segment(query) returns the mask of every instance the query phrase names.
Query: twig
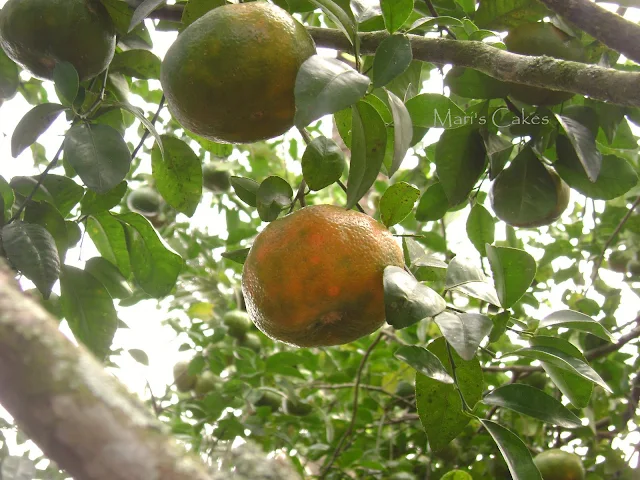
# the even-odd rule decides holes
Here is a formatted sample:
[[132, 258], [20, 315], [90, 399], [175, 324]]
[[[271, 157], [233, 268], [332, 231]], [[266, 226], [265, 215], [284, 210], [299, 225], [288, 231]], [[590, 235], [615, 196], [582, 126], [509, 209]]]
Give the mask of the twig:
[[59, 157], [63, 150], [64, 146], [64, 139], [58, 150], [51, 161], [40, 175], [36, 184], [32, 190], [18, 209], [16, 213], [11, 217], [7, 223], [11, 223], [19, 218], [24, 209], [31, 200], [41, 186], [46, 176], [56, 165], [58, 161]]
[[352, 416], [351, 421], [347, 429], [341, 438], [329, 461], [325, 465], [318, 478], [325, 478], [330, 469], [341, 453], [343, 445], [352, 433], [355, 425], [358, 408], [359, 387], [361, 382], [363, 372], [370, 354], [383, 337], [383, 333], [381, 331], [376, 337], [368, 348], [363, 356], [358, 369], [354, 386], [354, 395]]
[[[361, 389], [379, 392], [387, 395], [393, 398], [406, 404], [407, 406], [414, 407], [415, 405], [414, 403], [409, 401], [405, 398], [397, 395], [388, 391], [381, 387], [370, 385], [365, 384], [361, 384], [360, 387]], [[355, 388], [355, 383], [344, 383], [340, 384], [328, 384], [312, 385], [318, 389], [329, 390], [351, 388]]]
[[593, 268], [591, 279], [591, 285], [598, 278], [599, 270], [604, 260], [604, 256], [607, 250], [615, 238], [619, 233], [622, 229], [631, 216], [636, 207], [640, 204], [640, 196], [637, 198], [611, 234], [605, 244], [600, 255], [596, 261]]
[[[439, 17], [439, 15], [434, 6], [431, 0], [424, 0], [427, 7], [432, 17]], [[447, 26], [443, 26], [439, 28], [441, 32], [443, 31], [447, 32], [452, 39], [456, 41], [457, 37]]]
[[572, 23], [610, 48], [619, 52], [635, 62], [640, 63], [640, 27], [636, 24], [615, 13], [609, 11], [588, 0], [538, 0], [548, 8]]
[[[347, 192], [347, 188], [341, 180], [337, 180], [337, 182], [336, 182], [345, 193]], [[359, 203], [355, 203], [357, 204], [355, 205], [357, 210], [362, 213], [365, 213], [364, 209], [361, 207]]]
[[[138, 144], [135, 148], [131, 155], [131, 158], [135, 158], [138, 152], [142, 146], [144, 142], [148, 137], [149, 132], [146, 128]], [[164, 105], [165, 98], [164, 94], [163, 94], [158, 105], [158, 108], [152, 118], [151, 123], [153, 125], [155, 124]]]
[[[640, 325], [627, 334], [620, 337], [616, 343], [611, 343], [600, 346], [586, 352], [584, 355], [587, 360], [593, 360], [608, 355], [608, 354], [619, 350], [625, 345], [635, 339], [640, 337]], [[640, 317], [635, 319], [640, 322]]]

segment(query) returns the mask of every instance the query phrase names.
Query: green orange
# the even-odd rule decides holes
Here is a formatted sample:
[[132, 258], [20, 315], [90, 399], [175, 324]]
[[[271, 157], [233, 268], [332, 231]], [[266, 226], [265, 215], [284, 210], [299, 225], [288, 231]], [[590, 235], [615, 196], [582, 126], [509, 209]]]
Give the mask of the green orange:
[[[550, 56], [555, 58], [580, 62], [586, 61], [585, 49], [577, 38], [571, 36], [549, 23], [538, 22], [520, 25], [511, 30], [504, 41], [507, 48], [510, 52], [531, 56]], [[570, 99], [574, 94], [569, 92], [557, 91], [513, 83], [509, 85], [511, 95], [517, 100], [533, 105], [555, 105]]]
[[305, 28], [283, 9], [264, 1], [221, 6], [212, 10], [186, 28], [169, 49], [162, 64], [161, 81], [171, 114], [187, 129], [201, 136], [218, 142], [235, 143], [249, 143], [278, 136], [292, 127], [295, 110], [294, 90], [297, 73], [302, 63], [315, 53], [315, 44]]
[[557, 449], [553, 449], [542, 452], [533, 459], [542, 476], [543, 480], [585, 480], [585, 471], [580, 458], [577, 455]]
[[385, 267], [392, 265], [402, 267], [404, 263], [402, 249], [387, 229], [370, 216], [331, 205], [318, 205], [303, 208], [271, 223], [258, 235], [244, 264], [242, 286], [248, 312], [256, 326], [271, 338], [302, 347], [327, 346], [348, 343], [371, 333], [380, 327], [386, 318], [383, 294], [383, 274]]
[[57, 63], [65, 61], [71, 63], [77, 71], [81, 81], [90, 78], [104, 71], [113, 57], [115, 49], [115, 28], [110, 17], [105, 8], [99, 0], [9, 0], [0, 12], [0, 45], [10, 58], [39, 78], [52, 79], [54, 69]]

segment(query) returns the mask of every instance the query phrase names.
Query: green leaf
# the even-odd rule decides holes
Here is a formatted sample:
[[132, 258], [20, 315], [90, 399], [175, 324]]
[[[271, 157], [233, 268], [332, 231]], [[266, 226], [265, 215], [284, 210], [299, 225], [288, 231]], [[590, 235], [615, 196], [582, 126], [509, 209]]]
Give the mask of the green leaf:
[[380, 3], [386, 29], [392, 34], [398, 30], [407, 21], [413, 10], [414, 4], [414, 0], [381, 0]]
[[561, 368], [556, 367], [546, 362], [541, 362], [543, 368], [553, 382], [558, 388], [569, 400], [576, 408], [586, 408], [589, 404], [591, 396], [593, 391], [594, 385], [591, 381], [569, 371]]
[[64, 143], [64, 158], [73, 168], [88, 188], [98, 193], [106, 193], [120, 183], [125, 177], [129, 171], [131, 160], [130, 152], [122, 136], [112, 127], [105, 125], [78, 124], [74, 126], [67, 132]]
[[531, 285], [535, 277], [536, 271], [536, 263], [532, 256], [526, 252], [522, 250], [506, 247], [498, 247], [486, 245], [487, 256], [493, 273], [495, 287], [502, 307], [506, 309], [511, 307], [521, 298]]
[[486, 280], [485, 276], [479, 267], [471, 260], [460, 255], [458, 255], [452, 259], [447, 268], [447, 272], [445, 282], [445, 287], [447, 290], [470, 282], [483, 282]]
[[8, 57], [4, 51], [0, 47], [0, 101], [7, 100], [13, 98], [17, 91], [20, 84], [20, 79], [19, 75], [20, 71], [19, 67]]
[[149, 364], [149, 360], [148, 356], [143, 350], [137, 349], [129, 349], [128, 352], [134, 360], [143, 365], [148, 366]]
[[41, 225], [30, 224], [19, 221], [15, 221], [10, 224], [4, 226], [1, 231], [2, 245], [6, 257], [10, 263], [26, 277], [34, 283], [45, 299], [49, 298], [53, 285], [58, 279], [60, 272], [60, 260], [53, 236]]
[[126, 279], [131, 275], [131, 266], [123, 226], [114, 216], [106, 212], [102, 212], [88, 217], [86, 226], [86, 230], [101, 256], [116, 265]]
[[250, 248], [245, 248], [241, 249], [235, 250], [221, 253], [221, 256], [228, 259], [240, 264], [244, 264], [245, 261], [249, 253]]
[[475, 14], [474, 18], [474, 22], [478, 27], [501, 31], [507, 30], [520, 24], [534, 22], [542, 19], [546, 16], [552, 16], [552, 13], [547, 10], [545, 6], [537, 2], [529, 0], [483, 0]]
[[125, 36], [128, 32], [133, 12], [127, 3], [120, 0], [101, 0], [102, 3], [106, 8], [116, 28], [117, 33], [121, 36]]
[[159, 58], [148, 50], [136, 49], [138, 50], [129, 50], [116, 54], [110, 65], [110, 73], [122, 73], [127, 76], [133, 77], [146, 80], [151, 79], [159, 80], [160, 76], [161, 62]]
[[428, 93], [423, 93], [412, 98], [406, 102], [406, 107], [411, 117], [414, 127], [455, 129], [462, 126], [461, 121], [466, 114], [451, 99], [440, 94]]
[[388, 177], [392, 177], [399, 168], [405, 158], [406, 154], [412, 143], [413, 133], [413, 125], [408, 111], [402, 100], [390, 91], [386, 90], [389, 102], [389, 106], [392, 114], [394, 139], [393, 148], [393, 159], [390, 166], [387, 166]]
[[143, 0], [136, 8], [133, 14], [128, 28], [128, 32], [130, 32], [139, 24], [143, 22], [145, 18], [163, 3], [164, 3], [164, 0]]
[[611, 200], [625, 194], [638, 183], [638, 176], [634, 168], [625, 159], [612, 155], [607, 155], [602, 158], [602, 165], [596, 182], [590, 181], [575, 151], [567, 137], [560, 135], [556, 140], [556, 146], [557, 160], [553, 166], [558, 173], [567, 184], [579, 192], [591, 198], [607, 200]]
[[168, 295], [175, 285], [183, 264], [182, 258], [170, 248], [158, 234], [146, 218], [136, 213], [126, 213], [115, 216], [120, 221], [126, 225], [125, 230], [126, 243], [130, 258], [133, 275], [140, 286], [147, 294], [158, 298]]
[[466, 223], [466, 231], [469, 239], [474, 246], [482, 256], [486, 256], [486, 244], [492, 244], [495, 239], [495, 220], [485, 207], [476, 202], [472, 207]]
[[489, 343], [492, 343], [498, 341], [506, 331], [508, 325], [511, 317], [510, 312], [506, 311], [503, 311], [491, 317], [493, 323], [493, 327], [489, 336]]
[[268, 222], [275, 220], [278, 216], [282, 209], [290, 205], [293, 197], [293, 190], [287, 181], [280, 177], [276, 176], [269, 176], [261, 183], [256, 193], [257, 210], [262, 220]]
[[551, 424], [558, 425], [565, 428], [576, 428], [582, 425], [580, 419], [557, 400], [537, 388], [523, 384], [507, 384], [493, 390], [483, 398], [483, 403], [489, 405], [503, 407], [524, 414]]
[[453, 130], [445, 130], [436, 145], [435, 160], [437, 173], [449, 201], [450, 205], [457, 205], [466, 199], [485, 170], [486, 165], [484, 144], [482, 138], [475, 127], [464, 127]]
[[440, 480], [473, 480], [473, 477], [468, 473], [464, 471], [460, 470], [452, 470], [447, 473], [443, 476], [442, 476]]
[[90, 215], [102, 212], [107, 211], [119, 204], [126, 193], [128, 185], [126, 181], [122, 181], [116, 186], [114, 188], [103, 194], [99, 194], [87, 189], [80, 203], [81, 207], [81, 213], [84, 215]]
[[420, 190], [409, 184], [404, 182], [400, 182], [390, 186], [385, 192], [380, 200], [379, 208], [382, 222], [388, 227], [399, 223], [406, 218], [413, 209], [414, 205], [420, 194]]
[[495, 289], [492, 285], [485, 281], [480, 282], [470, 282], [459, 285], [453, 288], [453, 290], [458, 291], [468, 296], [479, 299], [496, 306], [501, 306]]
[[477, 99], [485, 99], [504, 98], [508, 92], [508, 88], [507, 84], [474, 69], [462, 67], [453, 67], [447, 74], [444, 80], [445, 86], [448, 86], [452, 93], [461, 97]]
[[68, 106], [72, 104], [78, 95], [79, 85], [79, 77], [75, 68], [71, 63], [64, 61], [56, 63], [53, 72], [53, 78], [56, 92], [61, 103]]
[[426, 377], [445, 384], [453, 384], [454, 380], [449, 374], [438, 357], [428, 350], [422, 347], [411, 345], [400, 346], [393, 355], [400, 360], [408, 364], [418, 372]]
[[[67, 217], [71, 211], [83, 197], [84, 189], [69, 177], [48, 173], [42, 181], [42, 186], [48, 191], [52, 198], [53, 204], [58, 210], [63, 217]], [[35, 176], [36, 180], [40, 179], [40, 176]]]
[[230, 181], [236, 195], [244, 202], [250, 206], [255, 208], [257, 205], [256, 195], [260, 185], [253, 179], [236, 176], [231, 176]]
[[308, 145], [301, 159], [301, 164], [303, 176], [307, 184], [312, 191], [318, 191], [334, 183], [339, 180], [346, 167], [346, 162], [341, 148], [333, 141], [324, 136], [313, 139]]
[[446, 303], [440, 295], [429, 287], [420, 283], [410, 274], [398, 267], [390, 266], [385, 268], [383, 280], [386, 321], [396, 329], [405, 328], [425, 318], [432, 317], [444, 311]]
[[17, 158], [24, 150], [35, 142], [41, 134], [45, 132], [57, 118], [63, 110], [67, 109], [63, 105], [51, 103], [43, 103], [34, 107], [24, 115], [17, 125], [13, 133], [11, 140], [11, 153], [13, 158]]
[[365, 102], [358, 102], [358, 104], [352, 107], [352, 134], [351, 159], [347, 190], [347, 209], [351, 209], [367, 192], [373, 184], [379, 173], [384, 159], [387, 138], [386, 127], [381, 117], [373, 106]]
[[124, 277], [120, 272], [117, 267], [107, 260], [102, 257], [95, 257], [88, 259], [85, 265], [85, 271], [89, 273], [102, 283], [112, 298], [118, 299], [122, 298], [126, 298], [132, 295], [132, 290]]
[[[416, 374], [416, 402], [419, 416], [428, 437], [429, 444], [433, 451], [441, 450], [462, 431], [472, 418], [463, 412], [460, 394], [464, 397], [466, 403], [472, 408], [481, 399], [484, 381], [481, 367], [477, 359], [466, 361], [459, 357], [455, 351], [451, 351], [451, 356], [454, 360], [459, 390], [454, 385], [442, 383], [427, 377], [419, 373]], [[429, 344], [427, 349], [438, 357], [450, 375], [452, 371], [447, 346], [444, 337], [440, 337]]]
[[106, 289], [97, 279], [87, 272], [71, 266], [65, 265], [62, 270], [60, 279], [62, 310], [72, 332], [77, 340], [83, 343], [100, 360], [105, 360], [110, 352], [112, 341], [119, 322], [112, 299]]
[[185, 6], [181, 19], [183, 27], [186, 27], [201, 17], [206, 13], [216, 8], [226, 4], [226, 0], [190, 0]]
[[52, 204], [45, 202], [39, 202], [31, 201], [25, 209], [24, 221], [29, 224], [34, 224], [42, 226], [51, 234], [55, 241], [56, 247], [60, 261], [63, 262], [65, 257], [66, 252], [69, 246], [69, 241], [67, 227], [63, 218], [58, 211]]
[[4, 178], [5, 177], [0, 176], [0, 198], [2, 201], [2, 226], [10, 218], [12, 209], [15, 199], [14, 193], [10, 185]]
[[416, 220], [422, 222], [439, 220], [443, 218], [450, 207], [448, 199], [440, 182], [436, 182], [427, 188], [421, 198], [416, 210]]
[[391, 35], [382, 41], [376, 50], [373, 63], [373, 84], [374, 88], [382, 87], [401, 74], [408, 68], [413, 59], [411, 44], [408, 38], [404, 35]]
[[32, 196], [32, 200], [39, 201], [45, 201], [53, 204], [53, 198], [47, 189], [42, 185], [38, 186], [38, 180], [33, 177], [28, 177], [16, 176], [11, 179], [10, 184], [11, 187], [15, 193], [18, 200], [23, 202], [32, 192], [36, 192]]
[[359, 53], [359, 40], [357, 36], [357, 29], [353, 19], [349, 4], [345, 4], [346, 11], [339, 5], [335, 2], [331, 0], [310, 0], [311, 3], [322, 9], [326, 16], [330, 18], [346, 36], [354, 47], [357, 56]]
[[556, 114], [556, 118], [564, 130], [571, 143], [580, 162], [581, 163], [588, 178], [591, 182], [595, 182], [599, 176], [602, 164], [602, 156], [597, 148], [594, 135], [591, 130], [574, 119], [569, 117]]
[[504, 427], [492, 421], [481, 419], [482, 424], [490, 434], [496, 443], [505, 461], [514, 480], [543, 480], [538, 469], [535, 465], [528, 449], [519, 437]]
[[445, 311], [435, 317], [434, 320], [449, 343], [464, 360], [469, 361], [473, 359], [480, 344], [491, 331], [493, 324], [489, 318], [484, 315], [472, 313], [459, 314]]
[[164, 149], [164, 159], [158, 144], [154, 145], [151, 155], [153, 177], [155, 181], [155, 187], [168, 204], [189, 217], [193, 215], [202, 196], [202, 168], [200, 159], [186, 143], [173, 136], [162, 135], [162, 142]]
[[359, 73], [344, 63], [334, 59], [314, 55], [305, 61], [298, 72], [294, 91], [296, 104], [295, 125], [301, 128], [327, 114], [331, 114], [354, 104], [365, 95], [370, 82], [369, 78]]
[[164, 149], [161, 138], [154, 126], [144, 115], [144, 112], [140, 109], [129, 104], [124, 102], [118, 102], [113, 105], [128, 111], [133, 114], [155, 138], [156, 142], [159, 147], [161, 151], [162, 155], [164, 155]]
[[489, 162], [490, 167], [489, 171], [491, 180], [495, 179], [503, 170], [513, 151], [514, 145], [509, 140], [502, 136], [485, 131], [481, 131], [482, 136]]
[[561, 310], [553, 313], [544, 318], [539, 324], [537, 328], [562, 327], [587, 332], [609, 342], [614, 342], [614, 339], [609, 331], [599, 323], [588, 316], [582, 313], [570, 310]]

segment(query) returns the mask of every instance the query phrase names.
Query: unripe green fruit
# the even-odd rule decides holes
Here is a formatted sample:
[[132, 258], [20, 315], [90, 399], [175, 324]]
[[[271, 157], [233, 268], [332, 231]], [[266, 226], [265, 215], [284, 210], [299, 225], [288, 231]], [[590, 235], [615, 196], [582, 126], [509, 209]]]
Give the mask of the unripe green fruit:
[[260, 339], [256, 334], [251, 333], [247, 333], [243, 338], [237, 340], [238, 344], [243, 347], [249, 348], [255, 352], [259, 352], [262, 346]]
[[257, 407], [261, 407], [265, 406], [270, 408], [273, 411], [278, 410], [282, 406], [283, 400], [283, 396], [271, 391], [265, 390], [261, 392], [260, 397], [255, 401], [254, 405]]
[[141, 214], [147, 217], [153, 217], [159, 213], [162, 202], [162, 197], [153, 189], [149, 187], [142, 187], [131, 192], [127, 198], [127, 205], [130, 210]]
[[580, 458], [577, 455], [557, 449], [552, 449], [541, 453], [534, 458], [534, 462], [542, 476], [543, 480], [585, 480], [585, 471]]
[[608, 264], [610, 269], [615, 272], [622, 273], [627, 273], [627, 265], [631, 258], [630, 252], [626, 251], [616, 250], [609, 255]]
[[199, 396], [205, 395], [215, 390], [221, 381], [219, 377], [211, 372], [207, 370], [198, 376], [195, 385], [194, 392]]
[[213, 164], [210, 163], [203, 166], [203, 186], [214, 193], [222, 193], [228, 191], [231, 187], [229, 171], [224, 170], [220, 170]]
[[196, 375], [189, 374], [188, 370], [190, 362], [186, 361], [180, 361], [174, 365], [173, 369], [174, 383], [179, 392], [187, 392], [194, 388], [196, 384], [197, 379]]
[[395, 395], [402, 397], [409, 397], [415, 395], [415, 389], [414, 385], [406, 381], [400, 381], [397, 385]]
[[285, 413], [296, 416], [306, 416], [312, 412], [313, 408], [310, 404], [301, 401], [297, 399], [285, 398], [283, 405]]
[[252, 322], [247, 312], [239, 310], [233, 310], [224, 314], [222, 319], [224, 324], [227, 326], [229, 335], [239, 339], [244, 338], [251, 327]]

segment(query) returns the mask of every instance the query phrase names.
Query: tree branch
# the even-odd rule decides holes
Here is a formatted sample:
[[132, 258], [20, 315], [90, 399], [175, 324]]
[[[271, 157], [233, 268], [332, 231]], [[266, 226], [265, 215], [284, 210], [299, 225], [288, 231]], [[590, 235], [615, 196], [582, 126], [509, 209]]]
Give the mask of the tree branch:
[[[58, 330], [58, 323], [41, 306], [21, 292], [10, 270], [4, 262], [0, 262], [0, 401], [17, 423], [49, 457], [75, 478], [85, 480], [206, 480], [229, 478], [229, 474], [212, 472], [196, 457], [188, 453], [171, 438], [166, 427], [161, 423], [111, 375], [104, 371], [102, 365], [82, 346], [76, 347]], [[291, 479], [296, 474], [284, 473], [281, 466], [276, 474], [274, 464], [262, 454], [239, 452], [238, 464], [246, 468], [249, 464], [257, 466], [250, 473], [238, 475], [241, 480]]]
[[[525, 56], [507, 52], [478, 41], [463, 41], [435, 38], [426, 38], [411, 34], [406, 36], [412, 41], [414, 59], [443, 65], [448, 64], [476, 69], [498, 80], [571, 92], [584, 95], [594, 99], [621, 105], [640, 107], [640, 73], [623, 71], [586, 64], [555, 59], [550, 57]], [[351, 51], [352, 46], [346, 36], [340, 30], [315, 27], [306, 27], [318, 46], [344, 51]], [[389, 34], [384, 31], [358, 33], [360, 40], [360, 53], [364, 55], [373, 55], [380, 44]], [[161, 18], [167, 20], [180, 21], [182, 8], [173, 5], [170, 9], [163, 7], [153, 12], [149, 18]]]
[[636, 24], [625, 19], [621, 16], [607, 10], [588, 0], [538, 0], [548, 8], [572, 23], [610, 48], [619, 52], [635, 62], [640, 64], [640, 27]]

